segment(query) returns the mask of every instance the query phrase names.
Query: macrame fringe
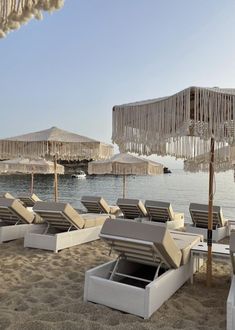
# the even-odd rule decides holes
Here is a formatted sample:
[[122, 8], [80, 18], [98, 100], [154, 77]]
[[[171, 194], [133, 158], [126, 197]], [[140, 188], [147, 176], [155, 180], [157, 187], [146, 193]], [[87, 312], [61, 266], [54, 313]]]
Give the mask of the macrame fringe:
[[40, 158], [44, 158], [52, 160], [56, 154], [60, 160], [78, 160], [78, 161], [86, 159], [87, 160], [105, 159], [110, 158], [113, 154], [113, 150], [112, 146], [98, 142], [64, 142], [42, 141], [28, 142], [20, 141], [4, 140], [0, 140], [0, 159], [10, 159], [20, 157], [24, 155], [25, 158], [34, 159]]
[[13, 30], [20, 28], [21, 25], [26, 23], [33, 18], [40, 20], [43, 18], [42, 11], [46, 11], [51, 12], [62, 8], [64, 4], [64, 0], [0, 0], [0, 38], [6, 37], [6, 34]]
[[235, 123], [233, 119], [235, 115], [235, 89], [206, 88], [190, 87], [172, 96], [154, 100], [117, 106], [113, 107], [113, 130], [112, 141], [118, 145], [121, 152], [127, 152], [127, 151], [144, 155], [156, 154], [161, 155], [171, 155], [177, 158], [194, 158], [199, 155], [208, 153], [210, 149], [210, 137], [214, 135], [216, 149], [233, 144], [235, 139]]

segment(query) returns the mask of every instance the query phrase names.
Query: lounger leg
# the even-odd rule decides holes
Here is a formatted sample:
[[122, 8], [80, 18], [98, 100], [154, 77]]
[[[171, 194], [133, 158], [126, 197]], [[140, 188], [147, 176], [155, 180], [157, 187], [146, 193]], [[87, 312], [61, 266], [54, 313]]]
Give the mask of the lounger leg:
[[194, 270], [194, 255], [192, 251], [191, 251], [190, 266], [190, 272], [191, 274], [190, 279], [190, 283], [193, 284], [193, 280]]

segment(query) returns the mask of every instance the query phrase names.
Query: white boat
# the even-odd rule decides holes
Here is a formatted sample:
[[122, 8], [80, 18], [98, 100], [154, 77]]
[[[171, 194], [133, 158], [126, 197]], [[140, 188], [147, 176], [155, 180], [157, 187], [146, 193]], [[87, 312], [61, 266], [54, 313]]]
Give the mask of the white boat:
[[71, 175], [72, 178], [86, 178], [86, 173], [85, 172], [81, 170], [82, 171], [80, 171], [77, 173]]

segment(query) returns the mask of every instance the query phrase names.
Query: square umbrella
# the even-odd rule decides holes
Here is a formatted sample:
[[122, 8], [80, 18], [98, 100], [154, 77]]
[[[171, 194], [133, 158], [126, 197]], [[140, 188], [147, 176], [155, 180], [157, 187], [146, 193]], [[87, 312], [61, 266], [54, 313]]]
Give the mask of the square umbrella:
[[195, 157], [200, 154], [206, 153], [210, 153], [209, 176], [208, 231], [208, 238], [207, 283], [211, 286], [212, 268], [212, 220], [213, 198], [214, 153], [215, 148], [223, 147], [228, 144], [233, 145], [235, 138], [235, 124], [234, 120], [235, 110], [235, 89], [208, 88], [196, 87], [190, 87], [171, 96], [150, 100], [116, 106], [113, 107], [113, 132], [112, 139], [119, 147], [121, 152], [133, 152], [148, 155], [152, 154], [165, 155], [171, 155], [176, 157], [185, 159]]

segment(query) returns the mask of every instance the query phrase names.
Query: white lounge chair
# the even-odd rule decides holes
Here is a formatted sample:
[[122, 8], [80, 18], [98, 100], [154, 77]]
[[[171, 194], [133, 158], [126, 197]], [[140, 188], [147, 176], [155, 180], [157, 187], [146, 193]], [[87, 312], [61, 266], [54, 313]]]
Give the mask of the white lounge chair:
[[[193, 203], [191, 203], [189, 207], [190, 215], [191, 213], [192, 223], [185, 223], [186, 231], [188, 232], [202, 234], [204, 237], [204, 239], [207, 239], [208, 216], [208, 205]], [[222, 208], [219, 206], [213, 206], [213, 234], [212, 238], [214, 242], [217, 242], [222, 239], [228, 235], [228, 231], [227, 220], [224, 219], [222, 212]]]
[[126, 220], [127, 219], [146, 218], [147, 221], [147, 212], [144, 205], [141, 200], [136, 199], [132, 199], [120, 198], [117, 201], [117, 205], [120, 209], [123, 214], [123, 216]]
[[28, 233], [25, 237], [24, 244], [25, 247], [38, 248], [57, 252], [65, 248], [99, 239], [100, 230], [104, 222], [108, 217], [107, 215], [86, 213], [88, 214], [79, 214], [70, 204], [50, 202], [36, 202], [33, 208], [34, 212], [40, 216], [46, 222], [47, 226], [46, 230], [37, 231]]
[[230, 250], [232, 266], [232, 271], [233, 269], [232, 275], [232, 279], [229, 294], [227, 300], [227, 330], [234, 330], [235, 328], [235, 231], [231, 231], [230, 238]]
[[184, 227], [184, 213], [174, 213], [171, 204], [168, 202], [155, 201], [151, 200], [146, 200], [145, 203], [145, 207], [147, 211], [147, 213], [151, 222], [157, 223], [157, 224], [166, 226], [169, 229], [176, 229]]
[[35, 224], [38, 220], [34, 213], [26, 209], [17, 199], [9, 198], [0, 198], [0, 243], [16, 239], [23, 238], [26, 233], [39, 228], [43, 229], [44, 227], [43, 225]]
[[117, 206], [111, 206], [106, 202], [104, 198], [95, 196], [82, 196], [81, 201], [81, 202], [87, 210], [87, 212], [94, 213], [102, 213], [114, 215], [119, 215], [120, 211], [120, 208]]
[[198, 243], [202, 240], [202, 236], [183, 233], [171, 233], [164, 227], [149, 223], [134, 222], [130, 220], [117, 219], [106, 221], [101, 230], [100, 237], [108, 243], [111, 249], [118, 254], [118, 258], [114, 261], [109, 262], [87, 271], [85, 277], [84, 300], [97, 303], [145, 318], [149, 318], [166, 300], [190, 278], [191, 270], [189, 259], [190, 257], [190, 247]]
[[32, 207], [34, 206], [36, 202], [41, 201], [41, 200], [37, 195], [33, 193], [33, 194], [30, 195], [26, 194], [22, 194], [16, 197], [24, 204], [25, 207]]

